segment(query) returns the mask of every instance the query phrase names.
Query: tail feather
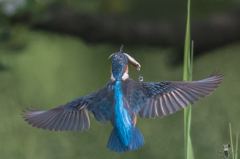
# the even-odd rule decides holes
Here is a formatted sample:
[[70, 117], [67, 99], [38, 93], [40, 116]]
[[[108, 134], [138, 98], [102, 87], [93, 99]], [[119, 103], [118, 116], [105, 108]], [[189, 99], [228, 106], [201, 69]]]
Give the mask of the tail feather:
[[117, 129], [113, 129], [110, 136], [107, 146], [111, 151], [120, 152], [128, 151], [132, 151], [137, 149], [141, 147], [144, 143], [145, 141], [141, 133], [137, 127], [132, 127], [131, 133], [132, 133], [130, 142], [129, 143], [127, 146], [123, 143], [122, 142], [120, 138], [117, 134]]

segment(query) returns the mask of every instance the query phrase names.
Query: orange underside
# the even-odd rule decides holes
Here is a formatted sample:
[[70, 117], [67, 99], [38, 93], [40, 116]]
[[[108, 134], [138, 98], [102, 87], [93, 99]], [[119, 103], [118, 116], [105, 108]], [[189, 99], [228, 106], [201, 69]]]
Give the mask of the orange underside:
[[128, 64], [127, 67], [125, 71], [127, 74], [129, 70], [128, 69]]

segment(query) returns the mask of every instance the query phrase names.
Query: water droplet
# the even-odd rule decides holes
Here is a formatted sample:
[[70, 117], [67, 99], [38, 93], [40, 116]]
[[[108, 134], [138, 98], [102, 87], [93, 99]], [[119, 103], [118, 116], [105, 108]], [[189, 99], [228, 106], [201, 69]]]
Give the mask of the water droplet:
[[141, 76], [140, 75], [138, 79], [141, 83], [143, 81], [143, 77]]
[[140, 68], [137, 68], [138, 71], [140, 71]]

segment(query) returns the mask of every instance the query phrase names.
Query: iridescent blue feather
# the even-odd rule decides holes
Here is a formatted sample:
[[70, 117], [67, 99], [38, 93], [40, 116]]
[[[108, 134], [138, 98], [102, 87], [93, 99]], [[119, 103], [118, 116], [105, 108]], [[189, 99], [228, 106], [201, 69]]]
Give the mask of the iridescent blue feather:
[[121, 81], [116, 81], [115, 88], [115, 95], [114, 97], [116, 101], [115, 110], [115, 121], [117, 133], [123, 143], [127, 146], [130, 141], [131, 133], [132, 124], [130, 116], [128, 112], [124, 107], [123, 96], [121, 89]]

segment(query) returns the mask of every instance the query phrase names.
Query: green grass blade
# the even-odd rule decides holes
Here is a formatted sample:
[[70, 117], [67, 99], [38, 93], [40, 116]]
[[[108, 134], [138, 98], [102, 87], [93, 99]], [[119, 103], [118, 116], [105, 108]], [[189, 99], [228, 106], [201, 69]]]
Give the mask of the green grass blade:
[[184, 64], [183, 79], [185, 81], [189, 81], [189, 76], [190, 78], [189, 74], [190, 68], [189, 70], [190, 66], [190, 58], [189, 60], [190, 52], [190, 0], [188, 0], [188, 5], [187, 16], [187, 20], [186, 31], [185, 40], [184, 55]]
[[[234, 149], [232, 138], [232, 132], [231, 127], [231, 123], [229, 123], [230, 136], [231, 148], [232, 154], [233, 154], [233, 153]], [[234, 155], [233, 155], [232, 156], [233, 159], [234, 159]]]
[[184, 109], [184, 119], [185, 123], [184, 125], [185, 129], [183, 130], [185, 130], [184, 134], [185, 140], [185, 159], [194, 159], [194, 157], [192, 145], [190, 134], [191, 114], [191, 110], [192, 108], [190, 104], [189, 107]]
[[190, 77], [189, 81], [192, 81], [192, 77], [193, 67], [193, 56], [194, 46], [194, 42], [192, 39], [191, 46], [191, 55], [190, 59], [191, 63], [190, 73]]
[[[188, 8], [187, 17], [186, 34], [185, 38], [184, 57], [184, 61], [183, 80], [186, 81], [191, 81], [192, 79], [193, 58], [193, 41], [191, 47], [190, 38], [190, 0], [188, 0]], [[189, 105], [188, 107], [184, 109], [184, 147], [185, 159], [194, 159], [194, 155], [192, 145], [190, 133], [191, 123], [191, 110], [192, 108], [190, 104]]]
[[238, 152], [237, 154], [238, 148], [238, 132], [236, 135], [236, 149], [235, 153], [236, 151], [235, 155], [235, 159], [237, 159], [237, 156]]

